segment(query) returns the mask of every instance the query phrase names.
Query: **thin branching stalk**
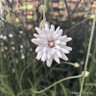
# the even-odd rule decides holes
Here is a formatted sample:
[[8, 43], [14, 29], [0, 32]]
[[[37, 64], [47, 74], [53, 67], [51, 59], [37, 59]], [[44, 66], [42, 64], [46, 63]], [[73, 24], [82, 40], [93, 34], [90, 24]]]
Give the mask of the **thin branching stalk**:
[[34, 91], [32, 92], [37, 94], [42, 93], [46, 91], [52, 87], [66, 80], [78, 78], [82, 77], [82, 75], [77, 75], [79, 76], [73, 76], [65, 78], [62, 79], [52, 84], [44, 89], [40, 91], [31, 90]]
[[81, 2], [81, 0], [77, 3], [77, 4], [73, 11], [72, 11], [71, 15], [73, 15], [77, 8]]
[[1, 68], [1, 72], [4, 73], [3, 70], [4, 72], [3, 65], [2, 54], [0, 51], [0, 58]]
[[[71, 26], [71, 21], [70, 8], [68, 6], [68, 2], [66, 0], [62, 0], [66, 3], [65, 4], [67, 10], [68, 16], [68, 25], [70, 29]], [[69, 32], [68, 33], [69, 35]]]
[[72, 27], [66, 32], [68, 32], [72, 30], [82, 23], [86, 21], [90, 18], [91, 15], [90, 14], [87, 18], [78, 23]]
[[89, 42], [88, 49], [86, 57], [84, 70], [84, 76], [83, 74], [81, 85], [80, 92], [79, 96], [81, 96], [82, 95], [83, 87], [85, 79], [85, 71], [86, 73], [88, 63], [90, 52], [92, 41], [95, 28], [96, 16], [96, 9], [95, 11], [95, 18], [93, 19], [93, 23], [91, 33]]

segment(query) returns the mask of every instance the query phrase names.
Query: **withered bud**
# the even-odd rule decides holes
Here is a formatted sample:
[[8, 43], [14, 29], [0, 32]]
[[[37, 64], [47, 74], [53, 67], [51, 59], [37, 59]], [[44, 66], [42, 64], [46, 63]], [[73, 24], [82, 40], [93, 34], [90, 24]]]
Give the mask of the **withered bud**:
[[48, 22], [46, 20], [42, 20], [39, 25], [39, 28], [42, 29], [46, 26], [44, 25], [47, 24], [50, 26]]
[[47, 10], [47, 7], [43, 4], [41, 5], [40, 5], [39, 9], [38, 9], [40, 14], [43, 14], [44, 11], [46, 14]]

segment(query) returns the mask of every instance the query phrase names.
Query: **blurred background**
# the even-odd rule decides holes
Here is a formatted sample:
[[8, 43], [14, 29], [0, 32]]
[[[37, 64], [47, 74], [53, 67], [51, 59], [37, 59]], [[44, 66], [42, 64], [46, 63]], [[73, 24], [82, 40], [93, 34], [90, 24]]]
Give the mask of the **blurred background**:
[[[72, 41], [67, 44], [72, 47], [72, 52], [68, 55], [69, 61], [67, 62], [70, 62], [74, 64], [78, 62], [79, 66], [78, 68], [68, 65], [67, 63], [62, 60], [60, 65], [56, 64], [57, 63], [53, 61], [53, 65], [49, 68], [45, 65], [47, 64], [35, 59], [36, 55], [35, 50], [36, 46], [30, 41], [33, 37], [33, 33], [35, 33], [35, 27], [38, 27], [41, 20], [42, 20], [42, 16], [39, 12], [38, 10], [40, 5], [44, 4], [44, 0], [0, 0], [1, 4], [2, 2], [2, 7], [0, 4], [0, 9], [2, 8], [3, 9], [3, 14], [0, 13], [0, 96], [78, 96], [78, 93], [80, 89], [81, 83], [81, 78], [77, 79], [68, 80], [61, 83], [57, 85], [46, 91], [39, 94], [35, 94], [32, 90], [41, 90], [45, 88], [55, 82], [63, 78], [80, 74], [84, 69], [84, 64], [85, 62], [88, 45], [90, 35], [92, 27], [93, 19], [95, 17], [96, 1], [94, 0], [47, 0], [47, 10], [46, 17], [47, 21], [51, 24], [53, 24], [57, 27], [59, 26], [64, 30], [63, 34], [67, 34], [68, 36], [72, 37]], [[93, 39], [89, 61], [87, 70], [91, 73], [90, 74], [85, 80], [84, 87], [84, 92], [90, 92], [81, 96], [96, 96], [96, 63], [96, 30], [95, 30]]]

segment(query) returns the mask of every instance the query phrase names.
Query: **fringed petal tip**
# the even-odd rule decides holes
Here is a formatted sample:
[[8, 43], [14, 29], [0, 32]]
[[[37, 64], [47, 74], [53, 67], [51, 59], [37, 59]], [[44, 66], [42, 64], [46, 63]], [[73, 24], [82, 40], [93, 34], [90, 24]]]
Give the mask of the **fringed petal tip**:
[[70, 37], [68, 37], [68, 42], [72, 40], [72, 38]]

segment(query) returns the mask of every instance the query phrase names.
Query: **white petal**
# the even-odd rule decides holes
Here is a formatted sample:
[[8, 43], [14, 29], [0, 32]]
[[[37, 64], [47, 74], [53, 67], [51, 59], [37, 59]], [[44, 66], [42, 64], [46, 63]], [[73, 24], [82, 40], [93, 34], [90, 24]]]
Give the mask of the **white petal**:
[[42, 30], [40, 28], [36, 27], [35, 28], [35, 29], [38, 33], [40, 36], [42, 34]]
[[60, 34], [56, 34], [55, 36], [54, 34], [54, 39], [58, 39], [56, 38], [60, 37]]
[[66, 45], [66, 42], [61, 42], [62, 45]]
[[60, 40], [56, 40], [55, 42], [56, 44], [60, 44], [62, 42]]
[[54, 47], [59, 50], [61, 49], [61, 47], [57, 45]]
[[54, 55], [54, 60], [59, 64], [60, 64], [60, 60], [58, 56], [56, 55]]
[[52, 34], [48, 34], [48, 40], [52, 40], [53, 39], [53, 35]]
[[38, 59], [39, 61], [42, 56], [42, 51], [38, 52], [38, 53], [36, 57], [37, 61]]
[[43, 47], [42, 46], [38, 46], [35, 50], [35, 52], [40, 52], [38, 51], [42, 50]]
[[60, 38], [58, 39], [65, 40], [67, 37], [67, 35], [65, 35]]
[[51, 51], [51, 55], [53, 56], [56, 52], [55, 48], [52, 48]]
[[41, 61], [45, 62], [46, 58], [47, 58], [46, 53], [43, 53], [41, 60]]
[[71, 41], [72, 39], [73, 38], [69, 37], [67, 38], [67, 42]]
[[58, 50], [56, 50], [58, 57], [62, 58], [62, 53]]
[[61, 48], [61, 51], [66, 54], [71, 52], [69, 52], [69, 51], [63, 48]]
[[60, 41], [62, 42], [58, 45], [61, 47], [65, 47], [67, 43], [65, 42]]
[[48, 34], [50, 32], [48, 30], [44, 29], [42, 29], [43, 33]]
[[37, 34], [34, 34], [33, 33], [34, 37], [38, 38], [41, 37]]
[[53, 58], [49, 59], [47, 59], [47, 66], [50, 67], [52, 63]]
[[72, 51], [72, 48], [68, 46], [64, 46], [64, 49], [71, 51]]
[[55, 36], [58, 32], [59, 32], [60, 28], [59, 26], [54, 33]]
[[55, 31], [55, 26], [53, 25], [51, 25], [50, 31], [53, 32]]
[[39, 45], [41, 44], [38, 39], [31, 39], [31, 40], [34, 44]]
[[47, 42], [45, 41], [41, 38], [42, 39], [39, 38], [37, 39], [33, 39], [31, 40], [34, 44], [39, 45], [41, 45], [46, 46]]
[[45, 29], [48, 30], [49, 30], [49, 28], [48, 24], [45, 24]]
[[48, 36], [44, 34], [42, 34], [41, 37], [44, 41], [48, 39]]
[[58, 26], [56, 30], [57, 31], [61, 30], [60, 29], [60, 26]]
[[64, 42], [68, 42], [72, 40], [72, 39], [73, 38], [69, 37], [65, 39], [63, 39]]
[[47, 56], [48, 59], [51, 59], [52, 57], [51, 49], [50, 51], [49, 49]]
[[64, 53], [62, 56], [62, 60], [63, 58], [66, 62], [68, 59], [68, 58]]
[[63, 32], [62, 28], [60, 31], [59, 29], [59, 33], [61, 36]]
[[45, 47], [41, 49], [44, 51], [42, 52], [47, 52], [49, 50], [47, 49], [49, 48]]

